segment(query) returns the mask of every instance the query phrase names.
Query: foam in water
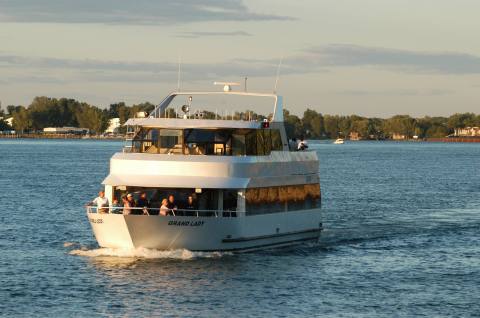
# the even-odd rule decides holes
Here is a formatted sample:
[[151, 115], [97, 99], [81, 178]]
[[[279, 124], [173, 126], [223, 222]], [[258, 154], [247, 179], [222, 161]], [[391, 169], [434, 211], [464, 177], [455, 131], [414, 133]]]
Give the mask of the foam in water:
[[80, 249], [74, 249], [68, 253], [72, 255], [91, 257], [106, 257], [134, 258], [157, 259], [175, 259], [188, 260], [198, 258], [218, 258], [231, 253], [211, 252], [193, 252], [185, 249], [171, 250], [166, 251], [152, 249], [142, 248], [129, 249], [125, 248], [109, 248], [87, 249], [82, 248]]

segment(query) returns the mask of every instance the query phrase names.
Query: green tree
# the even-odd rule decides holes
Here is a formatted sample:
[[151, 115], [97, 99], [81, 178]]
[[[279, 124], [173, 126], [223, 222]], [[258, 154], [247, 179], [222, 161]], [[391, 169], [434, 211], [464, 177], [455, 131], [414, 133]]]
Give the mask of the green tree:
[[298, 116], [291, 114], [290, 113], [287, 109], [284, 109], [284, 122], [287, 135], [287, 138], [291, 139], [292, 138], [298, 138], [304, 134], [303, 124], [301, 120]]
[[325, 132], [328, 138], [330, 138], [334, 139], [338, 138], [340, 130], [339, 125], [339, 121], [338, 116], [326, 115], [324, 117], [324, 126]]
[[412, 137], [415, 133], [416, 120], [408, 115], [397, 115], [387, 119], [384, 123], [384, 130], [387, 135], [392, 136], [393, 134], [397, 134], [404, 135], [408, 138]]
[[478, 116], [472, 113], [456, 113], [448, 118], [447, 125], [448, 129], [452, 130], [452, 131], [457, 128], [462, 128], [474, 126], [480, 124], [478, 121]]
[[99, 108], [89, 105], [85, 103], [81, 103], [77, 110], [76, 115], [76, 119], [78, 123], [81, 128], [87, 128], [96, 133], [100, 133], [104, 131], [107, 127], [108, 123], [108, 117]]
[[27, 109], [23, 107], [15, 108], [15, 112], [12, 113], [13, 121], [13, 126], [16, 131], [22, 133], [28, 131], [33, 128], [32, 127], [32, 120]]
[[322, 114], [318, 113], [314, 110], [309, 109], [307, 108], [303, 115], [302, 121], [304, 130], [308, 132], [307, 137], [314, 138], [320, 138], [324, 137], [325, 133], [324, 122], [324, 118]]
[[362, 138], [364, 139], [368, 139], [370, 134], [369, 133], [369, 119], [361, 117], [356, 116], [352, 116], [351, 121], [351, 126], [350, 131], [359, 133]]

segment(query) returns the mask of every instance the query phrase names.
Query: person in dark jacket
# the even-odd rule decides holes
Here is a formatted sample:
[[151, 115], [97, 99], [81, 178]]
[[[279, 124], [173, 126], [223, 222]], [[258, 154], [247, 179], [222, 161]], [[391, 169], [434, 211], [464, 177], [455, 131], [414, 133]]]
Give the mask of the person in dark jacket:
[[169, 210], [169, 214], [172, 215], [177, 215], [177, 210], [178, 208], [175, 202], [175, 199], [173, 195], [171, 193], [168, 197], [168, 201], [167, 206]]
[[192, 195], [189, 195], [187, 201], [185, 208], [185, 210], [189, 210], [187, 211], [185, 211], [185, 215], [188, 216], [193, 216], [197, 213], [194, 211], [198, 209], [197, 208]]
[[129, 214], [135, 215], [139, 215], [143, 214], [143, 211], [140, 209], [136, 209], [136, 204], [132, 194], [130, 192], [127, 196], [127, 200], [131, 209], [131, 213]]
[[141, 192], [140, 196], [136, 203], [136, 206], [140, 208], [143, 208], [143, 214], [149, 215], [149, 210], [150, 205], [145, 192]]

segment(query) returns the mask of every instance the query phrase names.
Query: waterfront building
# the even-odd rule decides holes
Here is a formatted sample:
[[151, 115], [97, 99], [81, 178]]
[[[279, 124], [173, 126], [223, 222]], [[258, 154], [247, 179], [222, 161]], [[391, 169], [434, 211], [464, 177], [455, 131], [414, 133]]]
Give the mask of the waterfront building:
[[349, 135], [349, 139], [353, 141], [358, 141], [362, 139], [362, 138], [359, 132], [352, 131]]
[[47, 127], [43, 129], [43, 133], [48, 134], [86, 134], [90, 133], [88, 128], [68, 127]]
[[459, 137], [480, 137], [480, 127], [467, 127], [463, 128], [455, 128], [454, 136]]
[[394, 140], [406, 140], [408, 139], [406, 135], [397, 133], [393, 133], [392, 138]]
[[121, 127], [120, 118], [111, 118], [109, 121], [108, 127], [105, 131], [105, 133], [110, 134], [115, 134], [119, 133], [120, 127]]

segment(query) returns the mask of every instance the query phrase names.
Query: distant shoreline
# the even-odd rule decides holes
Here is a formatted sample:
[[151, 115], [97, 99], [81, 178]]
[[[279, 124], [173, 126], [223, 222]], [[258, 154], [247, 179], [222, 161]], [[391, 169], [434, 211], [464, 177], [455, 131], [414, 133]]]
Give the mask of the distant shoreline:
[[0, 134], [0, 139], [45, 139], [66, 140], [64, 139], [73, 140], [103, 140], [110, 141], [114, 140], [121, 141], [125, 140], [125, 136], [95, 136], [97, 135], [90, 136], [86, 135], [64, 134]]
[[[0, 134], [0, 139], [36, 139], [45, 140], [49, 139], [56, 140], [85, 140], [108, 141], [125, 141], [125, 136], [80, 135], [70, 134]], [[377, 141], [390, 142], [426, 142], [449, 143], [480, 143], [480, 137], [447, 137], [443, 138], [435, 138], [413, 139], [394, 140], [390, 139], [384, 139], [376, 140], [374, 139], [346, 140], [351, 143], [369, 141], [373, 142]], [[314, 141], [332, 141], [335, 139], [308, 139]]]

